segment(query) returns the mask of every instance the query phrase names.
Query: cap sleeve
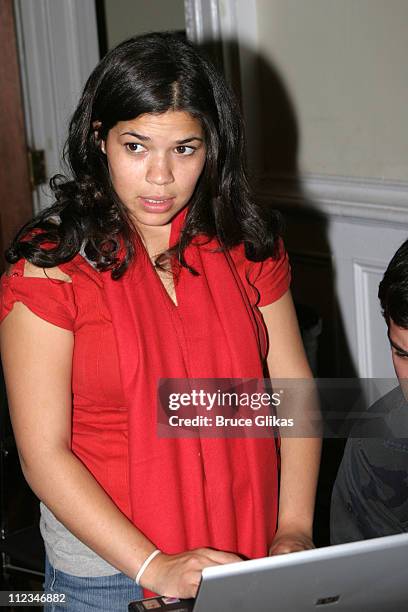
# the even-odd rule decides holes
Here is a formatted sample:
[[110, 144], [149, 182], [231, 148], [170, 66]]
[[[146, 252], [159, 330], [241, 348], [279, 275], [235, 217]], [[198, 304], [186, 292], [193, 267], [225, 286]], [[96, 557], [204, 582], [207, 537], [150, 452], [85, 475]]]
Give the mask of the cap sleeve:
[[44, 320], [57, 326], [73, 331], [76, 312], [72, 283], [57, 279], [30, 277], [24, 276], [25, 260], [20, 260], [9, 272], [1, 277], [0, 284], [0, 323], [11, 310], [16, 302], [21, 302], [35, 314]]
[[247, 288], [248, 293], [252, 303], [259, 307], [265, 306], [278, 300], [290, 288], [291, 274], [288, 256], [282, 240], [280, 238], [277, 258], [270, 257], [261, 262], [255, 262], [248, 260], [245, 256], [245, 252], [243, 244], [233, 253], [233, 257], [240, 275]]

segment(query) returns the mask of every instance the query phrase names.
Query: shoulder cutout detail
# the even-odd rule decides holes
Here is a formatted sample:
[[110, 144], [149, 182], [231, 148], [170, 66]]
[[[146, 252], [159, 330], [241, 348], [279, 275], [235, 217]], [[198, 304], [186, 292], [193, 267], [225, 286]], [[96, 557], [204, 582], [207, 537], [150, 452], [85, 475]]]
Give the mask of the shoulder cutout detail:
[[41, 268], [34, 265], [28, 262], [25, 262], [23, 274], [24, 277], [41, 278], [46, 278], [71, 283], [71, 278], [58, 267], [48, 268]]

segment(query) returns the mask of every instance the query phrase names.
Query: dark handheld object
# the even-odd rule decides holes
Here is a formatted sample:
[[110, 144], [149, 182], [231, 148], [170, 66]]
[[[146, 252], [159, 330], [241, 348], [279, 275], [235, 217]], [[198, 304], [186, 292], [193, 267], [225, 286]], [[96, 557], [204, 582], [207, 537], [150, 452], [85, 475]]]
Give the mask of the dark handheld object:
[[156, 597], [130, 602], [128, 606], [129, 612], [146, 612], [146, 610], [164, 610], [176, 612], [192, 612], [195, 599], [181, 599], [173, 597], [168, 597], [162, 596], [160, 597]]

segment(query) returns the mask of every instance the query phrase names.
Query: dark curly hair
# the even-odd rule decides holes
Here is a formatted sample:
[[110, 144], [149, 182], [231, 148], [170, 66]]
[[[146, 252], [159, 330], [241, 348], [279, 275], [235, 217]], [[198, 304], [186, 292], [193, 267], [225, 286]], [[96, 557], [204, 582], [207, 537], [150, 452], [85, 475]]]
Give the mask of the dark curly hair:
[[42, 212], [20, 230], [5, 255], [10, 264], [23, 258], [40, 267], [51, 267], [70, 260], [81, 250], [99, 271], [110, 270], [113, 278], [120, 278], [135, 255], [135, 230], [128, 211], [113, 189], [105, 156], [100, 149], [100, 139], [106, 139], [109, 130], [119, 122], [129, 120], [146, 113], [163, 113], [171, 109], [186, 111], [201, 122], [206, 140], [206, 162], [190, 202], [185, 225], [176, 249], [180, 263], [191, 270], [184, 258], [184, 250], [196, 235], [217, 236], [222, 248], [229, 248], [243, 242], [247, 258], [256, 262], [277, 254], [277, 240], [280, 230], [280, 215], [275, 211], [262, 208], [252, 199], [245, 172], [244, 129], [238, 105], [223, 78], [192, 44], [177, 34], [168, 32], [147, 34], [124, 41], [105, 56], [88, 79], [78, 106], [71, 120], [64, 156], [69, 163], [72, 179], [57, 175], [51, 179], [50, 184], [56, 198], [55, 204]]
[[383, 314], [388, 326], [391, 319], [397, 326], [408, 329], [408, 239], [399, 248], [394, 255], [390, 262], [379, 286], [378, 296], [380, 300]]

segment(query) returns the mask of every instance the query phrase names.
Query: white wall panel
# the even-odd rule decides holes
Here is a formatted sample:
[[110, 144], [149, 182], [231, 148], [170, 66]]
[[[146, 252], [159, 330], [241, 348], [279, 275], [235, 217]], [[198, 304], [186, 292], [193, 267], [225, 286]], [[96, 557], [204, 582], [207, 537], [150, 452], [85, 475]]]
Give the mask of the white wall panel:
[[379, 310], [378, 287], [388, 262], [377, 263], [360, 260], [354, 260], [353, 264], [354, 274], [357, 341], [359, 370], [362, 377], [373, 378], [385, 378], [395, 376], [391, 361], [389, 344], [386, 335], [387, 328]]

